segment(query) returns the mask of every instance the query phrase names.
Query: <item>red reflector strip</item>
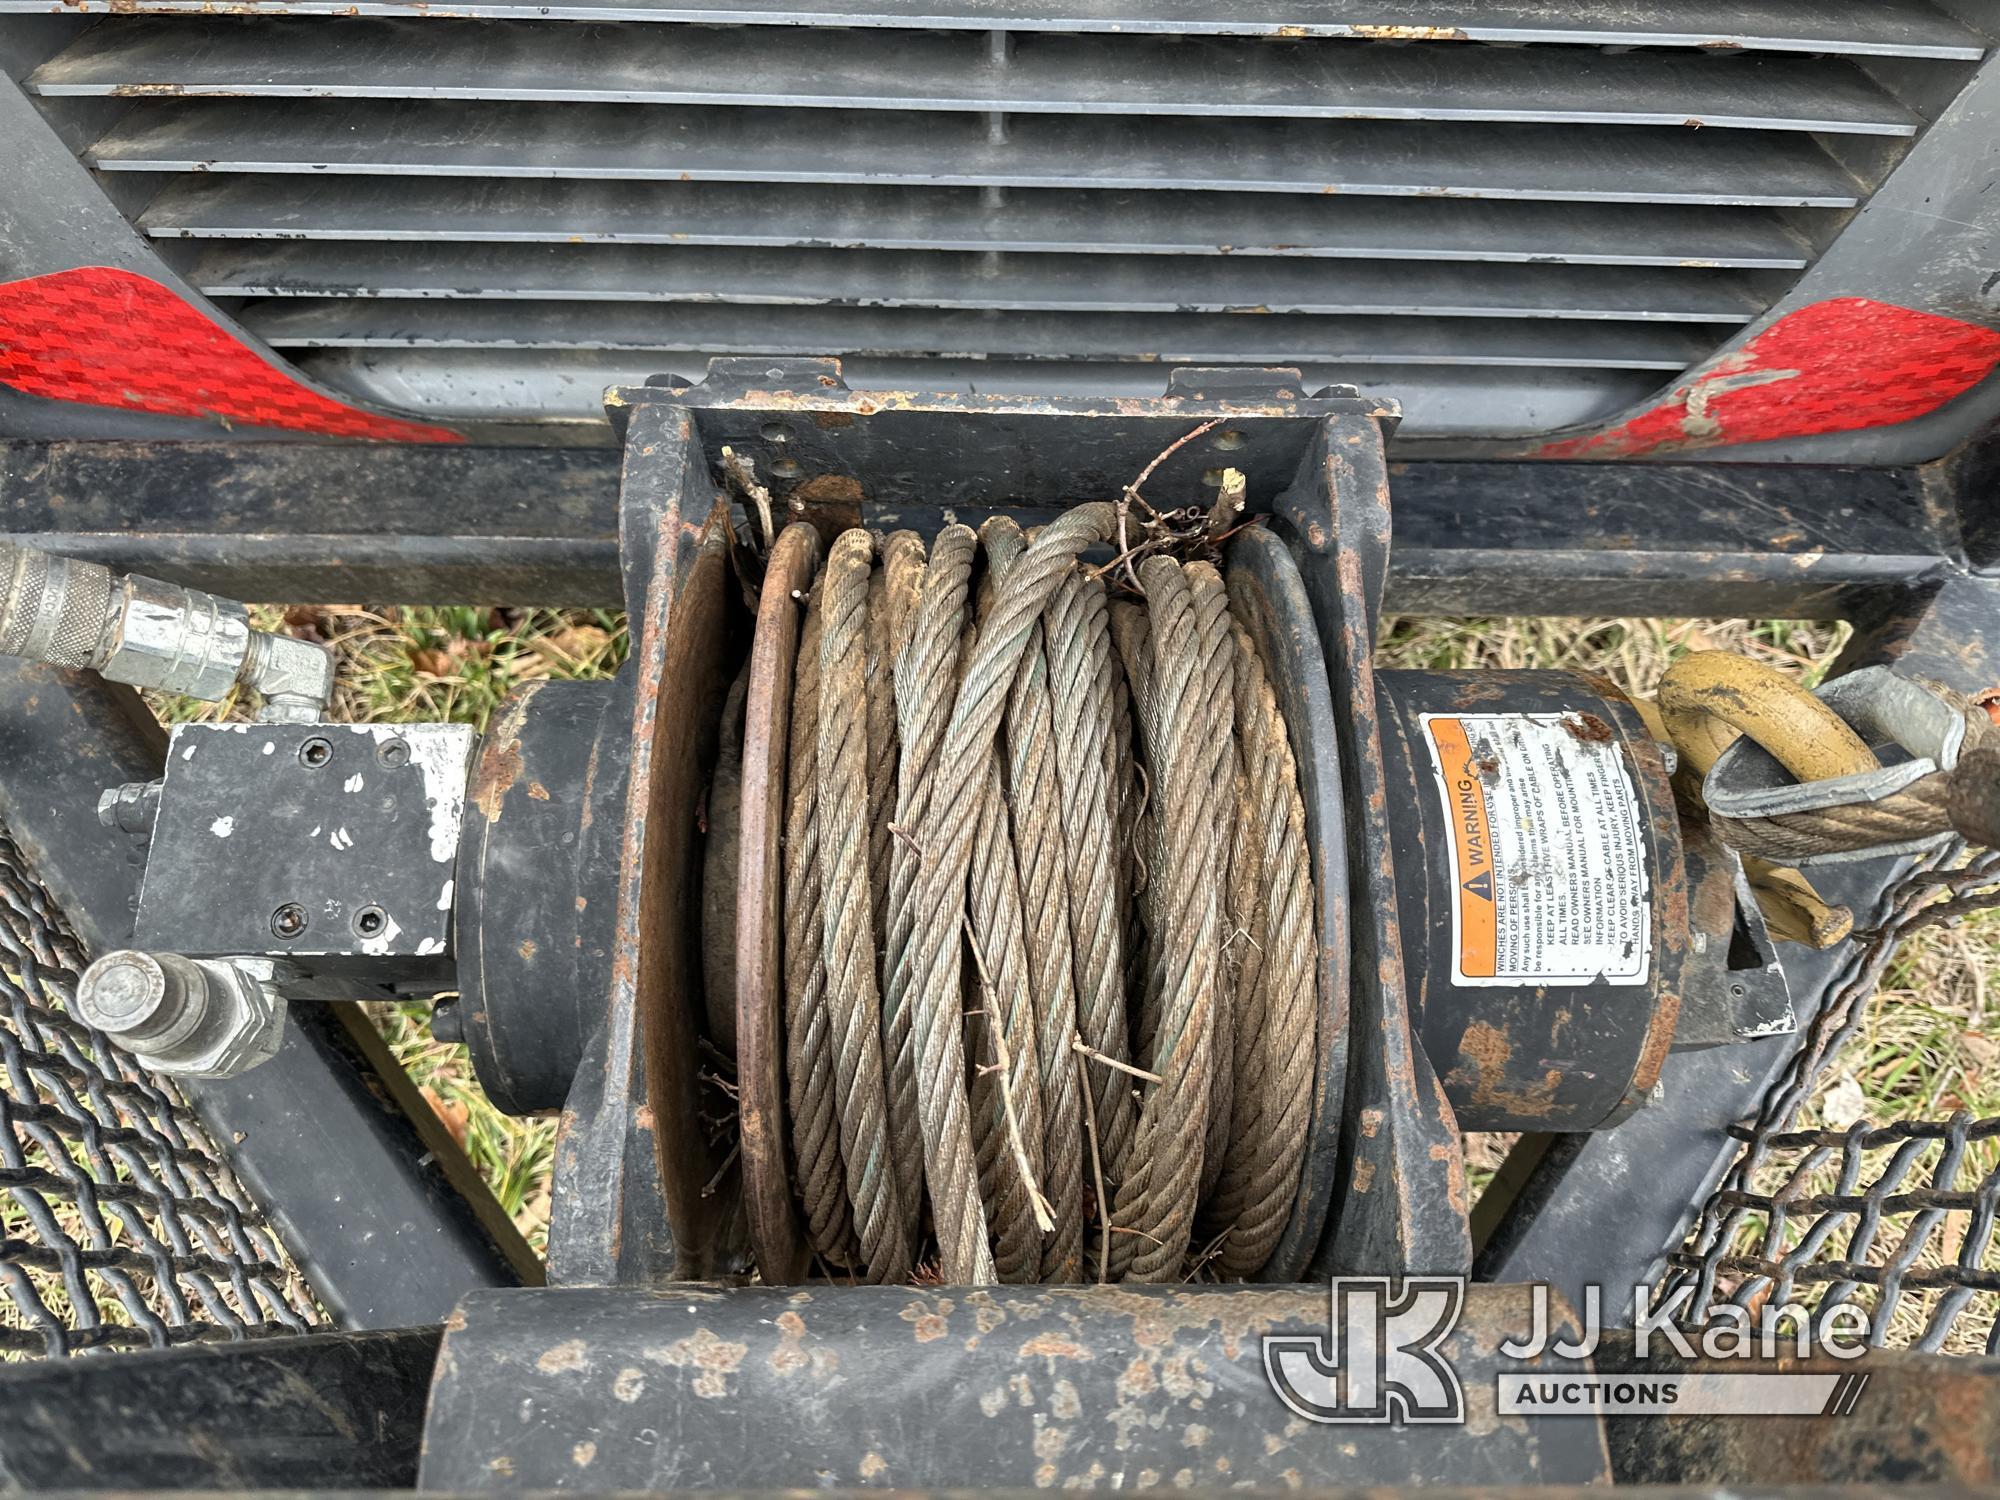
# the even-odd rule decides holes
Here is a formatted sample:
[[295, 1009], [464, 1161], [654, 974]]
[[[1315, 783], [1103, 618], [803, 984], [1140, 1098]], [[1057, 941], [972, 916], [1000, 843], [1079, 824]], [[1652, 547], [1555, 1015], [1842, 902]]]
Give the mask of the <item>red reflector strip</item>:
[[28, 395], [81, 404], [339, 437], [415, 443], [460, 443], [464, 437], [446, 428], [376, 415], [321, 395], [265, 358], [162, 284], [132, 272], [108, 267], [86, 267], [0, 284], [0, 382]]
[[2000, 332], [1963, 321], [1860, 298], [1841, 298], [1813, 304], [1785, 316], [1738, 350], [1712, 362], [1658, 406], [1603, 432], [1549, 443], [1534, 451], [1541, 458], [1620, 457], [1756, 442], [1891, 425], [1925, 415], [1970, 390], [2000, 364]]

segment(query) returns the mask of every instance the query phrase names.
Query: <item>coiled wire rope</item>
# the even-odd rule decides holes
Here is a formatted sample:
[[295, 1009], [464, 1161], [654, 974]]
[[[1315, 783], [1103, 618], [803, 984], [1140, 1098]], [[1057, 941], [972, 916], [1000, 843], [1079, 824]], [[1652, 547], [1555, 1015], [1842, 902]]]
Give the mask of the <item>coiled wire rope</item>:
[[1115, 507], [1086, 503], [1026, 535], [1010, 518], [943, 526], [933, 540], [849, 530], [836, 539], [807, 595], [791, 691], [782, 873], [783, 1048], [793, 1183], [810, 1248], [829, 1269], [882, 1283], [929, 1271], [951, 1284], [1255, 1276], [1284, 1229], [1305, 1152], [1316, 1056], [1316, 906], [1293, 742], [1232, 588], [1212, 561], [1155, 554], [1123, 572], [1120, 599], [1082, 555], [1117, 538]]

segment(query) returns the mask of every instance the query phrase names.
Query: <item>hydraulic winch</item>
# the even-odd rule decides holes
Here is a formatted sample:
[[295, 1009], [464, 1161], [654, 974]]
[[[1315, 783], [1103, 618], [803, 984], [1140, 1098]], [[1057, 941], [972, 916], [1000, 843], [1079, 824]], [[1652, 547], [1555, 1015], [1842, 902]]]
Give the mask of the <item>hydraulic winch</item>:
[[[615, 1198], [572, 1211], [634, 1220], [659, 1273], [906, 1281], [1292, 1280], [1333, 1270], [1464, 1269], [1472, 1255], [1460, 1132], [1607, 1129], [1646, 1103], [1670, 1047], [1720, 1045], [1793, 1025], [1771, 934], [1825, 945], [1846, 925], [1788, 865], [1946, 830], [1944, 781], [1983, 716], [1898, 679], [1889, 701], [1855, 678], [1816, 698], [1765, 669], [1696, 656], [1671, 673], [1656, 707], [1575, 672], [1377, 672], [1370, 663], [1390, 534], [1382, 439], [1396, 412], [1345, 390], [1304, 398], [1281, 373], [1180, 372], [1159, 402], [861, 397], [825, 365], [720, 364], [704, 386], [623, 392], [635, 662], [620, 682], [531, 684], [488, 727], [324, 724], [315, 650], [249, 630], [239, 605], [18, 552], [4, 644], [154, 686], [215, 697], [239, 679], [271, 694], [266, 722], [178, 727], [162, 781], [107, 790], [103, 820], [146, 851], [134, 950], [100, 957], [78, 997], [94, 1025], [156, 1066], [228, 1074], [271, 1051], [289, 999], [437, 993], [436, 1032], [469, 1043], [481, 1084], [509, 1111], [563, 1110], [577, 1183], [615, 1167]], [[1870, 748], [1903, 740], [1885, 772]]]

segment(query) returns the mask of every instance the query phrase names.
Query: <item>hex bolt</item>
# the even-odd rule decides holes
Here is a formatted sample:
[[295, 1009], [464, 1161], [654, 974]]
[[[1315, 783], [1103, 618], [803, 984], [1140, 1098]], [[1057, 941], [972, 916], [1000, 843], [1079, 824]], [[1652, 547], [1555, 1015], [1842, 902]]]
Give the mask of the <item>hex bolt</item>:
[[242, 958], [195, 960], [176, 954], [121, 950], [103, 955], [86, 969], [76, 989], [75, 1014], [121, 1049], [154, 1070], [212, 1077], [233, 1076], [271, 1057], [281, 1040], [286, 1006], [274, 987], [278, 968], [268, 959]]
[[333, 757], [333, 748], [331, 742], [323, 737], [315, 736], [302, 741], [298, 751], [299, 763], [309, 769], [318, 769], [328, 765]]
[[150, 839], [158, 809], [163, 782], [159, 779], [148, 782], [133, 782], [107, 789], [101, 794], [97, 808], [99, 820], [102, 826], [128, 834], [143, 843]]
[[304, 933], [308, 925], [308, 917], [303, 907], [296, 903], [284, 903], [273, 912], [270, 925], [274, 936], [286, 941], [293, 940]]
[[376, 755], [378, 762], [386, 768], [395, 769], [407, 764], [410, 757], [410, 748], [406, 740], [398, 739], [391, 739], [383, 742], [377, 748]]
[[350, 925], [355, 935], [364, 939], [378, 938], [388, 926], [387, 915], [379, 905], [370, 905], [357, 910], [351, 918]]

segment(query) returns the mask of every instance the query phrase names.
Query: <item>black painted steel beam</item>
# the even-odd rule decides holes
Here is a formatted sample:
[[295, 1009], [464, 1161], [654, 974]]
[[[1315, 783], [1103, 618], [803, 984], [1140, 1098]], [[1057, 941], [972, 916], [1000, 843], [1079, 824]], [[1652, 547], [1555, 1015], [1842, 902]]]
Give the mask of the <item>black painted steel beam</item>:
[[415, 1483], [423, 1413], [442, 1330], [430, 1328], [261, 1340], [0, 1368], [0, 1483], [10, 1490], [209, 1490], [408, 1489]]
[[[616, 607], [622, 602], [617, 559], [618, 454], [610, 448], [446, 447], [272, 443], [15, 443], [0, 444], [0, 527], [40, 546], [240, 597], [297, 603], [375, 601]], [[1391, 612], [1444, 614], [1573, 613], [1843, 617], [1864, 597], [1943, 574], [1962, 558], [1956, 530], [1930, 470], [1684, 463], [1426, 463], [1398, 463], [1390, 475], [1397, 523], [1386, 602]], [[863, 517], [879, 497], [861, 494]]]

